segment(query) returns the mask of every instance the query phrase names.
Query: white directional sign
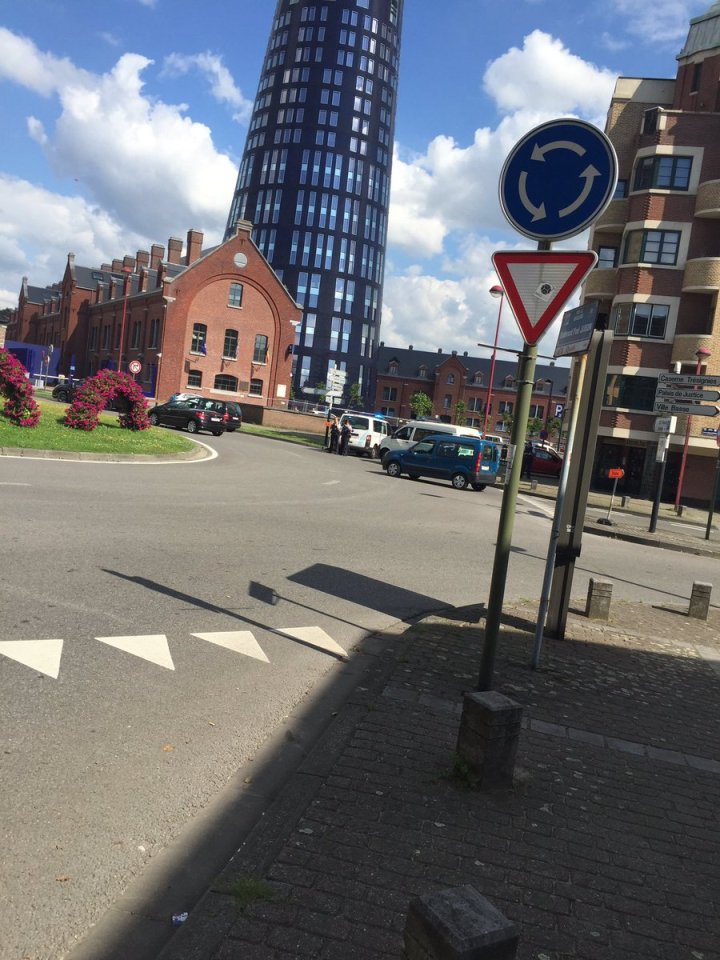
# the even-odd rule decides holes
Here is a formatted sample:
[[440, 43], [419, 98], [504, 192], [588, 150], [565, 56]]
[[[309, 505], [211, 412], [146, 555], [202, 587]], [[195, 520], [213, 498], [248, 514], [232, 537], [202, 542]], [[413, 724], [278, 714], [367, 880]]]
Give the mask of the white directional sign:
[[716, 387], [720, 388], [720, 376], [716, 375], [690, 375], [663, 373], [658, 376], [658, 381], [659, 387], [666, 386], [673, 386], [677, 388], [704, 387]]
[[668, 387], [658, 387], [655, 397], [659, 400], [668, 401], [691, 402], [703, 400], [714, 401], [720, 400], [720, 390], [711, 390], [679, 389], [674, 386]]
[[701, 404], [668, 402], [659, 399], [655, 401], [653, 409], [654, 413], [677, 414], [688, 414], [694, 416], [716, 416], [720, 411], [720, 407], [714, 405], [710, 406]]

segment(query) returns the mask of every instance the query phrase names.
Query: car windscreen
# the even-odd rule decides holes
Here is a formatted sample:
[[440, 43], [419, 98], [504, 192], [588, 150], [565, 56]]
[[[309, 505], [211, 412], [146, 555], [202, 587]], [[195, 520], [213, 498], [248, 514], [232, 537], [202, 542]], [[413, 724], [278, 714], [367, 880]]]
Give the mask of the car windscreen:
[[353, 416], [347, 416], [343, 418], [343, 422], [347, 422], [351, 427], [352, 429], [359, 430], [369, 430], [369, 421], [367, 417]]

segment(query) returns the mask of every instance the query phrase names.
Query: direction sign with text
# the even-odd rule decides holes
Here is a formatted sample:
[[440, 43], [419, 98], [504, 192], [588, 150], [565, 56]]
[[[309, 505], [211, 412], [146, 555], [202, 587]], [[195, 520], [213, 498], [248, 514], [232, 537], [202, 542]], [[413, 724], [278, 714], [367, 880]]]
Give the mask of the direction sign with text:
[[499, 183], [500, 200], [504, 215], [514, 228], [527, 237], [539, 240], [558, 240], [580, 233], [600, 215], [612, 198], [617, 180], [617, 159], [612, 144], [605, 134], [592, 124], [572, 118], [561, 118], [540, 125], [529, 132], [513, 147], [504, 164]]
[[492, 255], [493, 264], [519, 326], [523, 338], [527, 344], [536, 344], [596, 263], [598, 255], [593, 251], [507, 251], [497, 252]]
[[661, 373], [658, 377], [658, 386], [671, 385], [677, 388], [702, 387], [716, 387], [720, 388], [720, 375], [702, 375]]
[[656, 392], [656, 399], [666, 401], [694, 402], [703, 400], [714, 401], [720, 400], [720, 390], [679, 389], [674, 385], [664, 387], [660, 386]]
[[689, 403], [669, 402], [659, 400], [656, 400], [652, 411], [656, 413], [675, 414], [688, 414], [692, 416], [717, 416], [720, 412], [720, 408], [716, 405], [705, 405]]

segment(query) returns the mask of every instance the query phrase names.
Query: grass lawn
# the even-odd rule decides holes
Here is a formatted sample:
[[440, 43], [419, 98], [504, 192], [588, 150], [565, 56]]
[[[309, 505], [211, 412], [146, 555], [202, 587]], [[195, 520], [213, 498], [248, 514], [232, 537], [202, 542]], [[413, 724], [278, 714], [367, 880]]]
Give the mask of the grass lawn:
[[65, 427], [62, 423], [67, 405], [35, 397], [42, 412], [39, 424], [33, 428], [17, 426], [0, 415], [0, 447], [98, 453], [162, 455], [191, 451], [195, 445], [185, 436], [172, 430], [155, 427], [145, 431], [133, 431], [121, 428], [116, 414], [101, 413], [99, 426], [91, 432]]
[[284, 430], [257, 425], [243, 423], [242, 428], [243, 433], [270, 438], [307, 446], [316, 447], [322, 447], [324, 444], [324, 434], [312, 434], [289, 430]]

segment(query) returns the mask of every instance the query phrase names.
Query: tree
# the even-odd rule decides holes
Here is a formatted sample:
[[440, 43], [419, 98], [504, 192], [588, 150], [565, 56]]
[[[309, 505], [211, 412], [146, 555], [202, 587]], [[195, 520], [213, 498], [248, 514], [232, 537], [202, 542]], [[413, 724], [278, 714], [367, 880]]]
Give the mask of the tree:
[[547, 429], [549, 437], [556, 435], [559, 437], [561, 424], [561, 420], [556, 417], [550, 417], [547, 422]]
[[350, 400], [349, 405], [351, 409], [362, 409], [360, 386], [356, 383], [351, 385], [349, 392], [349, 396]]
[[459, 400], [456, 404], [455, 411], [455, 423], [458, 425], [464, 425], [466, 417], [466, 405], [463, 400]]
[[426, 393], [419, 391], [412, 395], [410, 399], [410, 404], [411, 410], [415, 417], [429, 416], [432, 412], [432, 400]]
[[527, 435], [531, 437], [539, 434], [543, 427], [543, 421], [539, 417], [535, 416], [536, 417], [530, 417], [527, 422]]

